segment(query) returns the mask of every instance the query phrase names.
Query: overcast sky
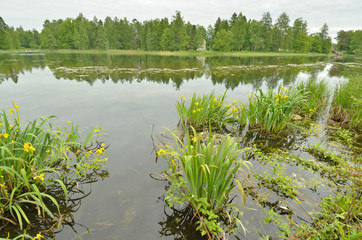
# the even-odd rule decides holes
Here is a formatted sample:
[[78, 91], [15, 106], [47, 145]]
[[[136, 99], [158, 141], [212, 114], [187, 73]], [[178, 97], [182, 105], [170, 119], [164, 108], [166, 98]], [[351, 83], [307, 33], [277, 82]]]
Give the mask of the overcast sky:
[[213, 25], [218, 17], [229, 20], [233, 12], [242, 12], [248, 19], [253, 19], [260, 20], [264, 12], [268, 11], [270, 12], [274, 22], [282, 12], [286, 12], [290, 16], [292, 26], [295, 19], [301, 17], [308, 22], [308, 28], [310, 33], [318, 32], [324, 23], [328, 23], [330, 35], [334, 38], [339, 30], [353, 30], [362, 29], [362, 0], [263, 0], [184, 0], [180, 1], [172, 0], [65, 0], [0, 0], [0, 15], [8, 25], [16, 27], [21, 26], [26, 30], [30, 30], [34, 28], [41, 31], [44, 20], [63, 19], [69, 17], [74, 18], [81, 12], [87, 18], [92, 20], [95, 15], [99, 19], [104, 19], [106, 16], [122, 18], [126, 17], [129, 21], [135, 18], [140, 21], [158, 18], [168, 17], [170, 20], [177, 10], [180, 11], [185, 21], [189, 21], [193, 24], [197, 24], [205, 26]]

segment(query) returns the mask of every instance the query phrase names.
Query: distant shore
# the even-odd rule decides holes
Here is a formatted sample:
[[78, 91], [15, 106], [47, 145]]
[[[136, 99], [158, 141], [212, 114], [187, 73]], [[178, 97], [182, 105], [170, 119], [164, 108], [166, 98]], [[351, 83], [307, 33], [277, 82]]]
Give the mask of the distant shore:
[[207, 51], [153, 51], [131, 50], [81, 50], [59, 49], [55, 50], [43, 49], [20, 49], [16, 50], [1, 50], [0, 53], [73, 53], [96, 54], [101, 53], [101, 54], [124, 55], [147, 55], [170, 56], [195, 57], [199, 56], [200, 57], [226, 56], [231, 57], [256, 56], [281, 56], [285, 57], [290, 56], [304, 56], [308, 57], [321, 56], [328, 56], [334, 54], [309, 53], [278, 52], [259, 52], [247, 51], [229, 52]]

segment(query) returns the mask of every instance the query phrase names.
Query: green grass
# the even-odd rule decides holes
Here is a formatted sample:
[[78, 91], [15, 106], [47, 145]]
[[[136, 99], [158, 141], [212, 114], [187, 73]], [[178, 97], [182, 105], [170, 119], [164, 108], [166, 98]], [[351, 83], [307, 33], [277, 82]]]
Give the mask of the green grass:
[[59, 214], [59, 207], [58, 200], [52, 196], [52, 190], [53, 186], [62, 188], [67, 199], [68, 191], [64, 183], [65, 178], [68, 183], [86, 177], [86, 173], [94, 169], [99, 169], [107, 159], [102, 158], [105, 150], [104, 145], [98, 145], [92, 150], [88, 149], [87, 146], [96, 142], [100, 135], [100, 128], [96, 128], [83, 138], [80, 134], [77, 126], [68, 121], [67, 126], [62, 129], [53, 125], [51, 121], [55, 117], [47, 117], [39, 118], [27, 123], [23, 122], [20, 118], [20, 107], [13, 102], [13, 107], [9, 111], [8, 115], [4, 109], [0, 114], [0, 221], [3, 224], [10, 224], [17, 225], [23, 230], [25, 226], [30, 227], [32, 223], [29, 220], [29, 215], [39, 215], [44, 218], [47, 217], [55, 218], [54, 212], [50, 211], [48, 203], [52, 204], [57, 207]]
[[223, 217], [237, 221], [242, 225], [239, 219], [230, 213], [230, 209], [240, 213], [239, 206], [230, 202], [230, 195], [235, 186], [239, 187], [239, 194], [245, 203], [245, 195], [240, 182], [235, 177], [236, 173], [241, 170], [242, 165], [249, 168], [249, 162], [240, 160], [240, 155], [246, 150], [239, 150], [235, 139], [226, 135], [219, 143], [214, 136], [210, 136], [205, 133], [198, 134], [192, 127], [193, 133], [192, 137], [186, 131], [186, 137], [185, 141], [182, 140], [172, 132], [171, 133], [175, 142], [175, 147], [169, 146], [158, 151], [158, 155], [163, 156], [169, 165], [168, 169], [163, 174], [171, 184], [165, 199], [172, 206], [177, 203], [181, 204], [188, 203], [194, 208], [195, 215], [199, 218], [199, 224], [198, 229], [203, 235], [207, 234], [210, 239], [217, 239], [224, 231], [220, 224]]

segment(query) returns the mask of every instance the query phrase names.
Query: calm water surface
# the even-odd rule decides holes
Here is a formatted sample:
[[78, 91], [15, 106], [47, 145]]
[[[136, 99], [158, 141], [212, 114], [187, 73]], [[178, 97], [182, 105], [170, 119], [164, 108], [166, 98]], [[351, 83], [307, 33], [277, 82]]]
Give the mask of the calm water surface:
[[[153, 125], [155, 134], [159, 134], [166, 127], [171, 129], [177, 127], [178, 117], [174, 105], [181, 94], [189, 98], [193, 93], [204, 94], [213, 91], [220, 96], [228, 88], [228, 99], [246, 101], [248, 95], [257, 88], [276, 88], [279, 84], [292, 85], [298, 81], [312, 77], [334, 84], [348, 78], [351, 74], [362, 73], [361, 59], [342, 59], [291, 57], [286, 58], [266, 57], [244, 58], [194, 58], [143, 56], [125, 56], [94, 54], [1, 54], [0, 59], [0, 108], [9, 109], [13, 99], [21, 108], [22, 119], [29, 120], [41, 116], [57, 115], [56, 124], [65, 125], [68, 119], [81, 126], [84, 131], [95, 126], [102, 126], [102, 131], [109, 135], [103, 140], [110, 145], [105, 155], [110, 159], [106, 166], [109, 176], [95, 183], [81, 186], [86, 191], [91, 191], [90, 195], [81, 200], [79, 209], [73, 213], [75, 224], [65, 225], [60, 228], [56, 239], [183, 239], [179, 234], [167, 236], [169, 231], [162, 234], [162, 223], [168, 221], [167, 214], [172, 214], [162, 199], [167, 184], [150, 179], [150, 173], [160, 173], [166, 165], [162, 162], [155, 163], [155, 155], [151, 138]], [[265, 213], [261, 207], [257, 211], [249, 212], [242, 218], [249, 230], [248, 239], [258, 239], [257, 231], [269, 234], [277, 229], [270, 226], [262, 224]], [[244, 238], [241, 233], [237, 237]]]

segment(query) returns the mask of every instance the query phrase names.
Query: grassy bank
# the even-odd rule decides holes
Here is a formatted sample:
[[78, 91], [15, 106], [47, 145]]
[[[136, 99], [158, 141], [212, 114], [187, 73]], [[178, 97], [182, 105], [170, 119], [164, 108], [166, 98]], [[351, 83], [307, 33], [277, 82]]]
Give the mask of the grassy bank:
[[20, 49], [18, 50], [1, 50], [0, 53], [8, 53], [31, 52], [58, 53], [82, 53], [95, 54], [100, 53], [104, 54], [125, 55], [147, 55], [170, 56], [198, 57], [196, 56], [204, 57], [211, 56], [209, 57], [218, 56], [238, 57], [249, 56], [307, 56], [311, 57], [316, 56], [326, 56], [326, 54], [314, 53], [304, 53], [282, 52], [255, 52], [249, 51], [229, 52], [207, 51], [177, 51], [173, 52], [169, 51], [154, 51], [132, 50], [81, 50], [77, 50], [61, 49], [57, 50], [41, 49], [42, 50], [34, 49]]

